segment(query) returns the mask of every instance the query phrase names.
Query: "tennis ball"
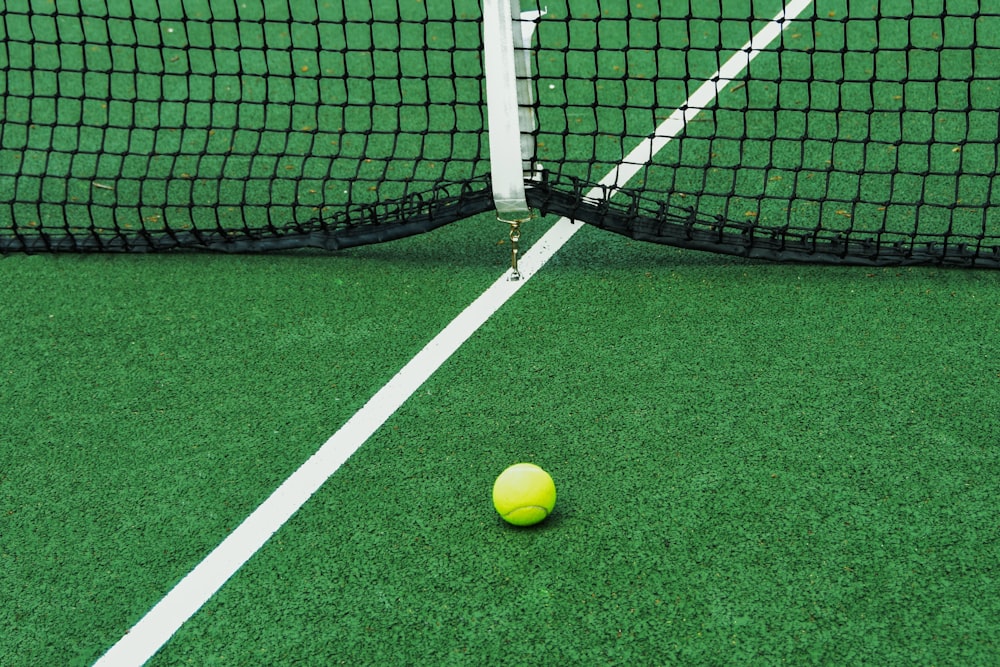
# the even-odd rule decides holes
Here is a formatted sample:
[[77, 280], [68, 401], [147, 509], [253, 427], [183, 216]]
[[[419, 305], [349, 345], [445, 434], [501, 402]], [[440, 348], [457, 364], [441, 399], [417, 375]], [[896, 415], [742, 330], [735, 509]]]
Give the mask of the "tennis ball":
[[494, 506], [502, 518], [509, 523], [518, 526], [528, 526], [541, 522], [552, 512], [556, 501], [556, 488], [551, 476], [539, 466], [529, 463], [519, 463], [509, 467], [500, 474], [494, 483], [492, 497]]

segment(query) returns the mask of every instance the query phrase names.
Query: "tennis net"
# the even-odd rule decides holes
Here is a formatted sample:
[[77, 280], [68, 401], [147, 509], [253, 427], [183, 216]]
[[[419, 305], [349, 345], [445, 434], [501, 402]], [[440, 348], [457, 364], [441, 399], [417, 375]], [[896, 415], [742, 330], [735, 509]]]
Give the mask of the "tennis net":
[[[409, 236], [497, 208], [488, 119], [488, 66], [484, 68], [484, 11], [478, 0], [248, 0], [237, 3], [190, 0], [174, 3], [134, 0], [8, 0], [0, 9], [0, 252], [212, 250], [250, 252], [305, 247], [337, 249]], [[540, 215], [561, 215], [637, 239], [755, 258], [878, 265], [935, 264], [1000, 268], [1000, 184], [997, 173], [1000, 114], [1000, 11], [973, 0], [932, 3], [817, 0], [807, 5], [759, 55], [687, 123], [679, 137], [644, 156], [636, 177], [619, 187], [600, 186], [699, 87], [784, 8], [781, 1], [564, 0], [511, 3], [521, 138], [516, 166], [526, 205]]]

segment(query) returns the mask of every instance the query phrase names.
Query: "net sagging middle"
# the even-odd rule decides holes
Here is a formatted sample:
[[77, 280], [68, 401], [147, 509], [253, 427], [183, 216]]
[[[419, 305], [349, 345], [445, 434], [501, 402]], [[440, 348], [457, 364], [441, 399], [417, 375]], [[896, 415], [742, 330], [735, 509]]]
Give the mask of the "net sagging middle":
[[[338, 248], [421, 232], [492, 208], [480, 2], [349, 0], [221, 3], [63, 2], [45, 5], [16, 0], [0, 8], [0, 112], [0, 250], [152, 250], [184, 247], [242, 251], [307, 246]], [[591, 190], [784, 6], [780, 0], [531, 2], [519, 6], [532, 23], [530, 88], [536, 126], [529, 134], [539, 172], [526, 170], [526, 202], [540, 213], [563, 215], [635, 238], [751, 257], [880, 265], [922, 263], [1000, 268], [1000, 216], [996, 213], [1000, 80], [1000, 10], [973, 0], [932, 3], [816, 0], [706, 108], [623, 188], [594, 198]]]

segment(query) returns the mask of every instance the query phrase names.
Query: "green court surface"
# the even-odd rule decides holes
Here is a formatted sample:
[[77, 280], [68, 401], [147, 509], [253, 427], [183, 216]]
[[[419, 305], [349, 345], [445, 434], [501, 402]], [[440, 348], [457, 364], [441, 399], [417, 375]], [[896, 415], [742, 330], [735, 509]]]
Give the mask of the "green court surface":
[[[673, 664], [992, 665], [1000, 662], [1000, 552], [996, 500], [1000, 492], [1000, 272], [852, 268], [760, 263], [647, 245], [584, 227], [349, 459], [306, 504], [152, 659], [149, 665], [405, 665]], [[13, 666], [92, 665], [443, 328], [501, 275], [510, 250], [505, 226], [484, 215], [424, 235], [335, 254], [306, 251], [267, 255], [9, 256], [0, 264], [0, 596], [0, 663]], [[532, 461], [549, 470], [559, 488], [555, 513], [539, 526], [522, 530], [503, 523], [490, 504], [491, 483], [505, 466]], [[648, 178], [703, 178], [723, 195], [751, 183], [726, 179], [736, 166], [724, 142], [707, 155], [708, 124], [692, 126], [688, 142], [669, 145], [677, 170], [655, 167]], [[623, 146], [585, 133], [573, 156], [593, 155], [596, 170], [611, 166]], [[638, 125], [645, 111], [578, 120], [602, 127], [619, 121], [638, 142]], [[527, 249], [556, 220], [544, 217], [525, 224], [522, 244]], [[810, 183], [768, 181], [773, 203]], [[655, 92], [658, 103], [680, 105], [689, 89]], [[867, 152], [870, 183], [880, 188], [879, 154]], [[874, 152], [896, 141], [887, 128], [876, 128]], [[814, 145], [814, 159], [854, 159]], [[763, 95], [752, 81], [729, 95]], [[715, 120], [735, 123], [739, 100]], [[860, 180], [830, 195], [850, 199]], [[725, 45], [737, 49], [749, 35], [732, 34]], [[888, 25], [902, 3], [884, 5]], [[762, 3], [761, 16], [768, 19], [779, 3]], [[968, 197], [984, 175], [972, 169]], [[686, 63], [706, 77], [710, 62]], [[954, 159], [950, 149], [927, 161]], [[775, 117], [750, 114], [766, 127]]]
[[[176, 636], [150, 664], [417, 664], [665, 663], [990, 664], [1000, 655], [997, 534], [1000, 286], [995, 272], [843, 269], [757, 264], [640, 245], [585, 228], [444, 366]], [[4, 283], [2, 443], [4, 654], [9, 665], [88, 664], [108, 648], [423, 345], [496, 277], [497, 222], [481, 219], [417, 238], [333, 256], [10, 257], [0, 263]], [[488, 502], [492, 478], [509, 463], [533, 460], [550, 470], [560, 490], [556, 513], [534, 530], [503, 525]]]

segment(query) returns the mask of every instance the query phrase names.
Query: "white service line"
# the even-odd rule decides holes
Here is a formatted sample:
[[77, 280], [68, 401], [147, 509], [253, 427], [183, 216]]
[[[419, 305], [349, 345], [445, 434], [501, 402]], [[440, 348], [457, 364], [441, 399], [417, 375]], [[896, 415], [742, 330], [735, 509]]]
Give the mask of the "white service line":
[[[505, 273], [425, 346], [409, 363], [405, 366], [209, 554], [95, 663], [95, 667], [139, 666], [147, 661], [261, 548], [322, 485], [386, 420], [565, 244], [581, 226], [562, 217], [519, 259], [520, 281], [509, 280], [510, 271]], [[702, 109], [708, 106], [720, 92], [808, 6], [813, 0], [794, 0], [704, 84], [625, 159], [587, 197], [602, 198], [606, 188], [620, 189]]]

